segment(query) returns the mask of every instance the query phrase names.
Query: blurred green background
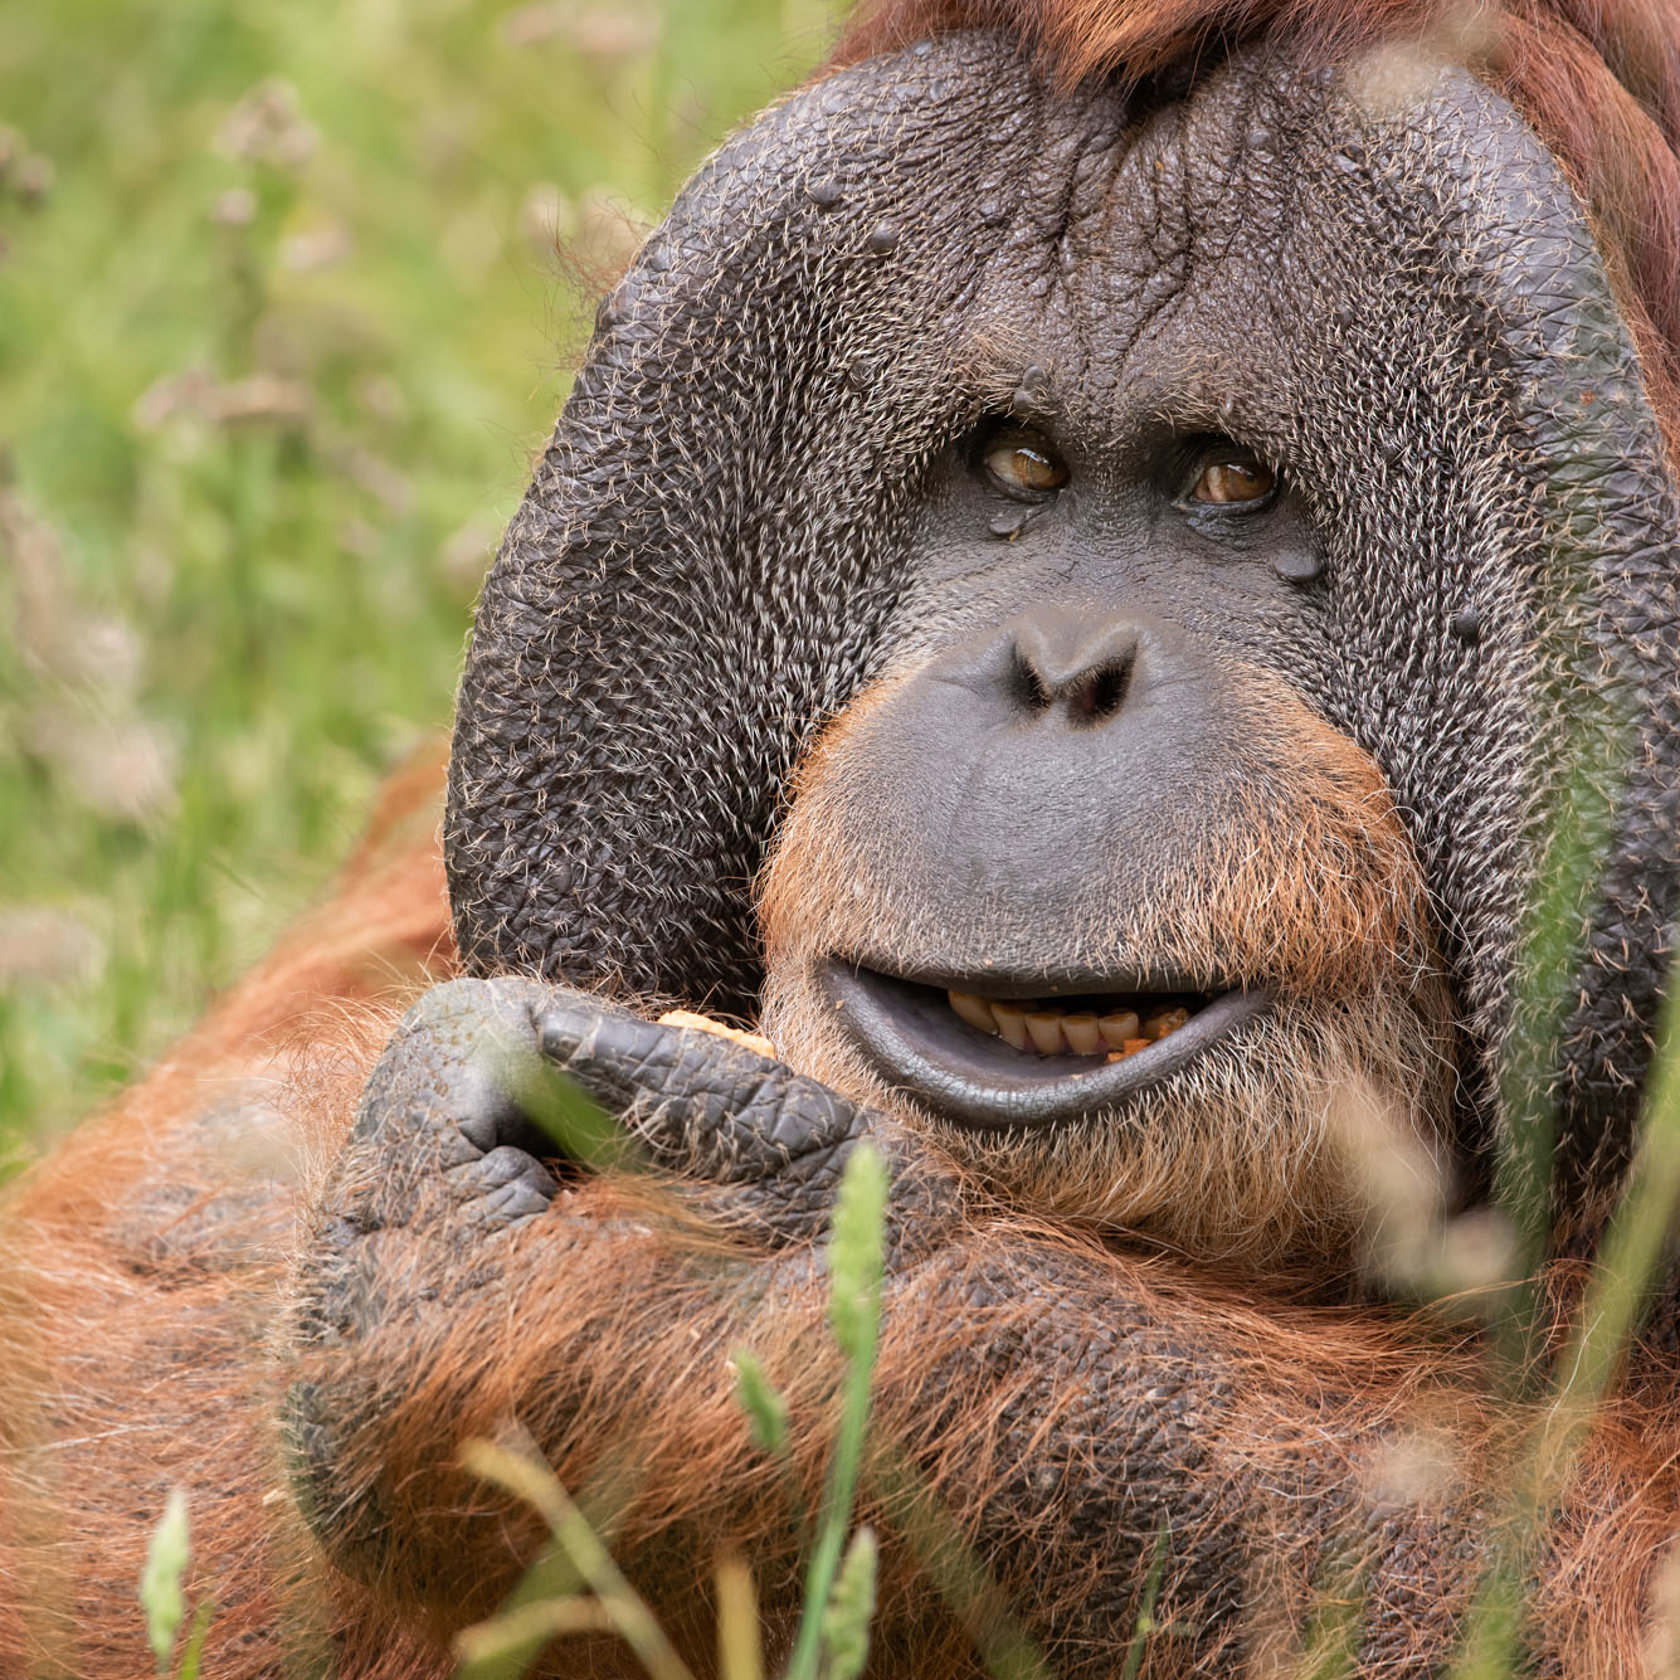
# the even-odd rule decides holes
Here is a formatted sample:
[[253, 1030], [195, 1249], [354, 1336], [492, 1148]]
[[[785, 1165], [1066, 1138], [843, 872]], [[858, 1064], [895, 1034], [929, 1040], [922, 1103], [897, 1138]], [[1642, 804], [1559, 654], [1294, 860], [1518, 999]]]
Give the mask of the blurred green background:
[[0, 1173], [15, 1165], [160, 1051], [320, 888], [359, 830], [379, 777], [428, 734], [445, 728], [474, 592], [586, 339], [594, 291], [719, 137], [817, 61], [832, 20], [817, 0], [0, 0]]

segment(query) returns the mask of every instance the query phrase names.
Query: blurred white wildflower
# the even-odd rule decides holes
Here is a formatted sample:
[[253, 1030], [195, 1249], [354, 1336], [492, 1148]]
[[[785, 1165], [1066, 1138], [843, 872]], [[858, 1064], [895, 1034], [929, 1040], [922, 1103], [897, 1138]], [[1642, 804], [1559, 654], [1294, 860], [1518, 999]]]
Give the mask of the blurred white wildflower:
[[519, 232], [538, 258], [551, 259], [559, 247], [575, 237], [578, 227], [578, 209], [556, 183], [536, 182], [527, 189], [519, 213]]
[[319, 140], [318, 132], [304, 117], [296, 87], [281, 78], [270, 78], [256, 85], [237, 102], [222, 123], [216, 137], [217, 149], [226, 155], [290, 169], [300, 168], [313, 155]]
[[282, 240], [279, 251], [281, 264], [293, 273], [312, 273], [334, 266], [348, 259], [354, 248], [353, 234], [347, 224], [337, 219], [327, 219], [316, 222], [288, 235]]
[[1454, 1445], [1449, 1436], [1424, 1424], [1406, 1428], [1378, 1448], [1369, 1467], [1371, 1497], [1380, 1503], [1403, 1508], [1437, 1505], [1451, 1497], [1461, 1480]]
[[12, 584], [12, 621], [17, 644], [25, 660], [38, 669], [61, 672], [74, 636], [73, 611], [65, 582], [63, 550], [55, 530], [35, 513], [16, 488], [0, 488], [0, 553], [9, 562]]
[[211, 209], [211, 219], [219, 225], [233, 227], [249, 225], [254, 219], [257, 211], [256, 195], [247, 187], [240, 186], [227, 189], [216, 196]]
[[502, 25], [503, 38], [510, 46], [526, 47], [555, 41], [583, 55], [604, 58], [633, 58], [654, 49], [661, 37], [663, 22], [659, 9], [645, 0], [614, 0], [610, 4], [595, 0], [536, 0], [505, 15]]
[[65, 672], [113, 699], [131, 696], [138, 687], [143, 665], [143, 649], [139, 635], [131, 624], [117, 617], [96, 615], [81, 618]]
[[204, 368], [190, 368], [155, 381], [138, 399], [132, 411], [133, 422], [141, 431], [156, 431], [175, 418], [187, 417], [220, 425], [263, 422], [296, 427], [308, 422], [312, 409], [311, 393], [304, 383], [265, 373], [225, 384]]
[[1414, 107], [1417, 100], [1437, 84], [1442, 64], [1475, 62], [1498, 50], [1499, 39], [1489, 8], [1480, 0], [1454, 0], [1435, 9], [1428, 28], [1419, 36], [1381, 42], [1350, 67], [1347, 90], [1369, 120], [1379, 122], [1395, 120]]
[[1508, 1222], [1497, 1209], [1480, 1208], [1449, 1218], [1446, 1206], [1447, 1177], [1442, 1163], [1426, 1139], [1419, 1137], [1404, 1106], [1384, 1100], [1355, 1080], [1338, 1092], [1327, 1113], [1328, 1130], [1352, 1188], [1366, 1208], [1363, 1265], [1366, 1275], [1398, 1291], [1424, 1299], [1456, 1303], [1474, 1315], [1494, 1291], [1513, 1280], [1516, 1252]]
[[82, 612], [72, 597], [58, 534], [29, 508], [15, 487], [0, 488], [0, 549], [10, 564], [14, 631], [25, 663], [46, 678], [21, 725], [27, 749], [49, 762], [66, 787], [82, 802], [100, 812], [136, 821], [160, 817], [173, 808], [176, 789], [176, 755], [171, 738], [135, 707], [145, 654], [134, 628], [118, 616]]
[[138, 822], [167, 818], [176, 806], [178, 756], [174, 741], [159, 723], [136, 714], [78, 715], [66, 706], [52, 705], [39, 708], [28, 725], [29, 746], [38, 756], [49, 761], [70, 791], [84, 804], [101, 814]]
[[1507, 1217], [1496, 1208], [1477, 1208], [1452, 1220], [1442, 1230], [1436, 1269], [1437, 1293], [1474, 1293], [1487, 1291], [1512, 1282], [1519, 1270], [1515, 1237]]
[[1650, 1590], [1650, 1610], [1645, 1632], [1644, 1652], [1651, 1680], [1680, 1680], [1680, 1538], [1670, 1543], [1655, 1573]]
[[1403, 1288], [1418, 1288], [1433, 1267], [1443, 1212], [1444, 1180], [1441, 1164], [1428, 1142], [1417, 1133], [1409, 1107], [1360, 1079], [1349, 1079], [1337, 1089], [1326, 1111], [1327, 1132], [1353, 1193], [1365, 1210], [1363, 1266], [1368, 1275]]
[[66, 909], [42, 904], [0, 905], [0, 990], [26, 982], [86, 980], [96, 974], [104, 959], [104, 942], [88, 923]]
[[459, 527], [445, 542], [439, 556], [439, 567], [445, 580], [464, 593], [475, 592], [481, 584], [493, 556], [497, 540], [497, 531], [482, 517], [476, 517]]
[[583, 259], [593, 266], [616, 271], [626, 266], [645, 240], [651, 228], [651, 222], [611, 189], [599, 186], [588, 189], [578, 207], [578, 245]]
[[135, 630], [120, 617], [82, 613], [72, 601], [66, 578], [62, 546], [55, 530], [31, 510], [15, 488], [0, 489], [0, 555], [8, 561], [13, 584], [12, 621], [19, 651], [31, 667], [70, 682], [84, 684], [111, 697], [129, 696], [137, 686], [142, 662], [142, 647]]

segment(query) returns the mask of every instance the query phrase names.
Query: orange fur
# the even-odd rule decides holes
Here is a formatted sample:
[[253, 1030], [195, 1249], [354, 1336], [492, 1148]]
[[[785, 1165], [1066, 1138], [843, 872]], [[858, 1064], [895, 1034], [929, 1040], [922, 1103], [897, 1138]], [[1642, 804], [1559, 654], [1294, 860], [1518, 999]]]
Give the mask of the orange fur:
[[[146, 1079], [7, 1192], [0, 1252], [0, 1673], [92, 1678], [150, 1673], [135, 1590], [149, 1535], [172, 1485], [188, 1489], [198, 1554], [189, 1589], [215, 1606], [205, 1673], [231, 1677], [275, 1672], [283, 1621], [307, 1630], [324, 1616], [356, 1620], [353, 1596], [335, 1609], [286, 1497], [271, 1438], [273, 1397], [262, 1354], [312, 1163], [334, 1150], [399, 1003], [452, 971], [453, 957], [436, 831], [442, 756], [434, 750], [390, 781], [370, 833], [342, 875], [332, 900], [293, 931]], [[402, 1675], [419, 1671], [388, 1630], [379, 1636]]]
[[[757, 1570], [772, 1640], [787, 1636], [799, 1588], [784, 1481], [748, 1443], [727, 1356], [750, 1344], [791, 1404], [795, 1476], [809, 1508], [823, 1475], [835, 1406], [822, 1275], [779, 1264], [776, 1287], [764, 1288], [753, 1257], [624, 1183], [595, 1179], [572, 1192], [571, 1221], [516, 1233], [505, 1269], [509, 1299], [486, 1298], [416, 1364], [411, 1317], [399, 1309], [373, 1326], [361, 1355], [370, 1368], [415, 1373], [353, 1445], [359, 1470], [376, 1483], [410, 1571], [372, 1595], [334, 1570], [304, 1530], [276, 1460], [275, 1383], [263, 1353], [302, 1191], [335, 1146], [397, 1003], [452, 966], [424, 776], [404, 783], [328, 905], [279, 947], [150, 1078], [12, 1191], [1, 1257], [0, 1673], [126, 1680], [150, 1671], [132, 1591], [167, 1488], [189, 1488], [197, 1549], [188, 1591], [215, 1604], [205, 1672], [227, 1680], [277, 1676], [330, 1638], [340, 1680], [428, 1680], [451, 1672], [447, 1635], [495, 1603], [537, 1541], [530, 1519], [453, 1467], [459, 1443], [520, 1421], [573, 1489], [609, 1499], [616, 1548], [699, 1673], [712, 1673], [708, 1570], [721, 1548], [742, 1550]], [[1425, 1427], [1446, 1444], [1449, 1468], [1440, 1488], [1401, 1495], [1444, 1504], [1486, 1485], [1523, 1416], [1487, 1405], [1469, 1346], [1365, 1313], [1294, 1310], [1097, 1248], [1069, 1232], [977, 1208], [960, 1237], [896, 1275], [876, 1381], [876, 1440], [863, 1509], [889, 1536], [876, 1645], [884, 1673], [979, 1675], [974, 1639], [997, 1635], [995, 1600], [975, 1599], [948, 1559], [1017, 1470], [1022, 1407], [1036, 1433], [1078, 1439], [1094, 1394], [1084, 1376], [1047, 1391], [1039, 1353], [1047, 1274], [1084, 1299], [1122, 1301], [1220, 1353], [1242, 1406], [1205, 1435], [1209, 1522], [1237, 1521], [1234, 1488], [1285, 1483], [1303, 1450], [1344, 1452], [1352, 1480], [1378, 1431]], [[1542, 1599], [1568, 1674], [1633, 1675], [1665, 1635], [1645, 1592], [1677, 1507], [1672, 1374], [1647, 1365], [1644, 1399], [1608, 1413], [1566, 1496]], [[1047, 1505], [995, 1583], [1014, 1610], [1040, 1625], [1075, 1612], [1109, 1537], [1089, 1532], [1076, 1503]], [[1316, 1550], [1282, 1521], [1249, 1592], [1253, 1661], [1288, 1665], [1318, 1589]], [[564, 1644], [539, 1671], [567, 1676], [639, 1673], [611, 1640]], [[404, 1284], [421, 1294], [448, 1281], [453, 1251], [419, 1233]], [[1458, 1601], [1471, 1589], [1470, 1561], [1444, 1552], [1430, 1590]], [[1158, 1680], [1184, 1671], [1170, 1639], [1153, 1648], [1144, 1672]], [[577, 1372], [587, 1404], [556, 1390], [555, 1372]], [[265, 1115], [266, 1149], [250, 1153], [249, 1121]], [[1198, 1612], [1168, 1595], [1161, 1621]]]
[[[1082, 1498], [1045, 1502], [1007, 1533], [1008, 1556], [972, 1601], [950, 1549], [976, 1537], [1021, 1475], [1022, 1431], [1036, 1442], [1086, 1440], [1108, 1397], [1098, 1371], [1050, 1356], [1080, 1303], [1125, 1302], [1128, 1314], [1173, 1327], [1158, 1379], [1213, 1348], [1240, 1405], [1200, 1429], [1207, 1532], [1238, 1526], [1274, 1496], [1232, 1646], [1244, 1640], [1251, 1674], [1299, 1673], [1300, 1637], [1322, 1595], [1345, 1583], [1324, 1573], [1326, 1536], [1296, 1516], [1292, 1479], [1309, 1454], [1322, 1491], [1357, 1487], [1443, 1522], [1478, 1501], [1496, 1509], [1537, 1413], [1487, 1402], [1473, 1345], [1366, 1312], [1290, 1309], [1109, 1252], [1063, 1229], [976, 1209], [957, 1240], [899, 1267], [889, 1296], [874, 1387], [873, 1442], [859, 1515], [890, 1537], [877, 1638], [882, 1673], [931, 1680], [984, 1673], [969, 1631], [1005, 1606], [1033, 1627], [1064, 1625], [1136, 1536], [1092, 1527]], [[350, 1475], [376, 1487], [378, 1509], [426, 1596], [397, 1612], [444, 1635], [492, 1608], [538, 1548], [530, 1516], [454, 1467], [459, 1444], [518, 1423], [570, 1488], [608, 1512], [615, 1553], [699, 1673], [713, 1673], [707, 1575], [720, 1551], [738, 1551], [756, 1569], [773, 1657], [791, 1632], [800, 1590], [787, 1479], [751, 1445], [735, 1395], [730, 1350], [749, 1345], [789, 1405], [792, 1480], [809, 1510], [820, 1486], [838, 1403], [821, 1272], [783, 1257], [768, 1289], [749, 1250], [727, 1251], [624, 1186], [597, 1180], [582, 1187], [564, 1220], [516, 1234], [473, 1322], [456, 1323], [357, 1440]], [[1568, 1656], [1567, 1674], [1636, 1676], [1649, 1637], [1648, 1570], [1670, 1532], [1680, 1478], [1662, 1443], [1673, 1440], [1673, 1402], [1608, 1410], [1557, 1495], [1569, 1518], [1554, 1532], [1541, 1588], [1550, 1649]], [[357, 1356], [372, 1370], [412, 1368], [415, 1348], [406, 1302], [441, 1284], [451, 1259], [418, 1235], [397, 1268], [403, 1286]], [[1445, 1543], [1390, 1586], [1402, 1631], [1410, 1592], [1428, 1595], [1428, 1614], [1469, 1601], [1480, 1561]], [[632, 1676], [637, 1665], [608, 1642], [578, 1642], [552, 1653], [543, 1674]], [[1171, 1638], [1152, 1643], [1144, 1673], [1158, 1680], [1191, 1672]], [[1157, 1620], [1195, 1625], [1203, 1606], [1167, 1590]], [[1356, 1581], [1374, 1536], [1353, 1528], [1343, 1565]], [[1435, 1452], [1420, 1481], [1404, 1449], [1413, 1434]], [[488, 1340], [482, 1324], [500, 1317], [508, 1328]], [[940, 1554], [950, 1586], [935, 1592]]]

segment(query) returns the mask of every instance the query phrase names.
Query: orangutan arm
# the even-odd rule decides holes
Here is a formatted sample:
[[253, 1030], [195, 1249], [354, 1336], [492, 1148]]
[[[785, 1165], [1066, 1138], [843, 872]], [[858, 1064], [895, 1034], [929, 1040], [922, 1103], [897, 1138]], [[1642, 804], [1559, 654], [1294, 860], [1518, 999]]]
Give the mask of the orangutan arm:
[[[1427, 1673], [1451, 1652], [1487, 1546], [1487, 1426], [1474, 1384], [1442, 1355], [1327, 1313], [1260, 1311], [1174, 1276], [966, 1206], [961, 1183], [876, 1116], [746, 1049], [523, 981], [443, 987], [410, 1016], [369, 1085], [352, 1139], [330, 1176], [298, 1275], [290, 1415], [298, 1483], [310, 1522], [336, 1562], [386, 1595], [452, 1625], [488, 1612], [538, 1546], [533, 1525], [454, 1466], [461, 1443], [522, 1426], [573, 1490], [613, 1486], [615, 1549], [664, 1614], [681, 1623], [720, 1545], [746, 1550], [768, 1581], [786, 1580], [795, 1538], [786, 1485], [751, 1446], [733, 1391], [730, 1350], [751, 1346], [791, 1404], [794, 1483], [816, 1488], [832, 1430], [835, 1370], [816, 1246], [841, 1160], [863, 1130], [877, 1130], [896, 1172], [891, 1269], [875, 1395], [874, 1518], [919, 1553], [934, 1533], [966, 1535], [1059, 1675], [1111, 1672], [1131, 1636], [1158, 1543], [1162, 1558], [1153, 1661], [1169, 1673], [1233, 1648], [1261, 1669], [1311, 1638], [1346, 1638], [1362, 1673]], [[654, 1174], [548, 1173], [521, 1112], [486, 1079], [484, 1044], [520, 1032], [623, 1118]], [[1539, 1642], [1623, 1654], [1637, 1633], [1628, 1591], [1582, 1598], [1579, 1549], [1559, 1546], [1548, 1568], [1571, 1583]], [[964, 1640], [926, 1586], [896, 1591], [879, 1636], [909, 1629], [929, 1673], [941, 1638], [961, 1669]], [[1571, 1513], [1573, 1529], [1614, 1522], [1633, 1466], [1600, 1482], [1597, 1510]], [[1626, 1578], [1642, 1559], [1611, 1559], [1601, 1537], [1585, 1566]], [[681, 1167], [693, 1175], [672, 1194], [657, 1174]]]

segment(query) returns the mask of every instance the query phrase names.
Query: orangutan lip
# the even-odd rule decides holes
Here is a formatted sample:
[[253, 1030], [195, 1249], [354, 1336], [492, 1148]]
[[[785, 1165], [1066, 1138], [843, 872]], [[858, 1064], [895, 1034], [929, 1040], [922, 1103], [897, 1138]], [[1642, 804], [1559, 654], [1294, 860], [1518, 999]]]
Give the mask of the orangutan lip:
[[1110, 1112], [1135, 1094], [1164, 1081], [1268, 1011], [1272, 994], [1263, 988], [1195, 992], [1164, 977], [1150, 977], [1146, 983], [1095, 976], [1069, 976], [1031, 981], [987, 976], [982, 994], [993, 999], [1045, 999], [1077, 993], [1139, 1000], [1149, 997], [1195, 1001], [1195, 1009], [1175, 1030], [1116, 1059], [1022, 1051], [957, 1016], [948, 1000], [949, 991], [978, 992], [982, 985], [970, 976], [904, 978], [833, 958], [822, 969], [821, 983], [845, 1030], [881, 1076], [950, 1121], [970, 1129], [988, 1131], [1044, 1128], [1092, 1119]]

